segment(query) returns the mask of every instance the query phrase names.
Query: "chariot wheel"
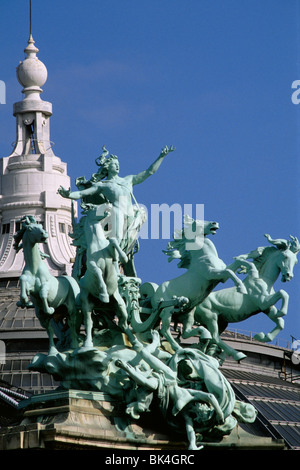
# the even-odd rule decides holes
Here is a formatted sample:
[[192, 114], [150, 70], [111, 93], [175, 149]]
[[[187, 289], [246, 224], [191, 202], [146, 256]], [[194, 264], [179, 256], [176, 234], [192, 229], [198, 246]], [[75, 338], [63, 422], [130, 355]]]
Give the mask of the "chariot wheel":
[[150, 282], [146, 282], [141, 285], [139, 291], [140, 293], [140, 297], [141, 301], [144, 301], [148, 299], [150, 300], [154, 295], [158, 287], [159, 287], [158, 284]]

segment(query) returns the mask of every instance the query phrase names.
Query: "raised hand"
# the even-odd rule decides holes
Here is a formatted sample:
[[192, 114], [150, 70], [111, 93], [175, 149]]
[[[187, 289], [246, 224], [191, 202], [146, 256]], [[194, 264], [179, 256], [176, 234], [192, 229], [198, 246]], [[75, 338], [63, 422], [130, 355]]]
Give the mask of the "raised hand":
[[166, 146], [162, 149], [160, 156], [163, 157], [164, 157], [171, 152], [173, 152], [175, 149], [175, 147], [171, 145], [170, 147]]
[[64, 187], [60, 186], [57, 192], [57, 193], [61, 195], [62, 197], [67, 198], [70, 196], [70, 188], [68, 189], [62, 188]]

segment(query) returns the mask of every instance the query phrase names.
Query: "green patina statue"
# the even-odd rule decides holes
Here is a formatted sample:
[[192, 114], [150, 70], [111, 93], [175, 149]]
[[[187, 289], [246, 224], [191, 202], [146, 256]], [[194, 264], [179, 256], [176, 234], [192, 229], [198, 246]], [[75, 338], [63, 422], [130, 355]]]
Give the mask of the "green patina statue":
[[14, 235], [15, 241], [14, 248], [18, 251], [23, 248], [25, 264], [20, 280], [21, 291], [18, 306], [23, 307], [35, 307], [36, 314], [39, 319], [41, 324], [47, 331], [49, 338], [49, 354], [54, 354], [58, 351], [55, 346], [53, 324], [51, 320], [56, 312], [58, 318], [67, 317], [72, 332], [71, 339], [71, 347], [78, 347], [78, 340], [81, 322], [81, 315], [79, 311], [79, 300], [80, 290], [77, 282], [71, 276], [63, 276], [55, 277], [50, 274], [48, 267], [44, 261], [45, 255], [39, 250], [39, 243], [46, 243], [48, 236], [47, 232], [43, 228], [41, 224], [37, 223], [33, 216], [26, 216], [21, 219], [22, 228]]
[[[254, 338], [262, 342], [271, 342], [284, 327], [284, 317], [287, 313], [289, 296], [285, 290], [274, 291], [273, 286], [281, 272], [283, 282], [291, 280], [293, 276], [293, 269], [297, 261], [297, 254], [300, 249], [300, 245], [297, 237], [291, 237], [292, 241], [286, 240], [274, 241], [267, 235], [268, 240], [275, 246], [271, 247], [260, 247], [246, 255], [240, 255], [236, 260], [252, 260], [247, 276], [243, 282], [247, 290], [247, 295], [241, 295], [235, 287], [212, 292], [203, 302], [196, 307], [195, 314], [195, 322], [207, 327], [215, 343], [228, 353], [228, 346], [220, 340], [219, 336], [226, 328], [229, 323], [240, 322], [255, 314], [263, 312], [275, 323], [275, 327], [269, 334], [259, 333]], [[274, 306], [281, 299], [281, 306], [279, 310]]]
[[[117, 155], [111, 155], [107, 157], [108, 153], [104, 146], [102, 155], [95, 161], [99, 166], [98, 172], [92, 175], [92, 179], [86, 180], [83, 176], [77, 179], [76, 184], [80, 190], [74, 191], [60, 187], [58, 191], [61, 196], [75, 200], [80, 199], [84, 202], [90, 202], [99, 206], [105, 211], [106, 204], [109, 203], [110, 217], [110, 235], [116, 238], [121, 248], [124, 249], [132, 263], [128, 266], [125, 262], [124, 269], [126, 274], [131, 275], [135, 274], [132, 258], [132, 251], [134, 243], [141, 226], [145, 220], [145, 214], [143, 210], [137, 203], [133, 194], [133, 186], [143, 182], [157, 171], [167, 155], [175, 150], [173, 146], [167, 147], [166, 145], [162, 150], [159, 156], [151, 166], [146, 170], [134, 175], [130, 175], [123, 177], [119, 177], [119, 163]], [[132, 199], [136, 203], [134, 207], [132, 203]]]
[[[30, 365], [30, 369], [52, 374], [64, 389], [91, 390], [107, 393], [123, 405], [123, 419], [138, 420], [149, 410], [156, 409], [171, 429], [186, 436], [190, 450], [200, 449], [205, 439], [218, 440], [232, 431], [238, 422], [253, 422], [257, 416], [254, 407], [236, 400], [233, 390], [219, 369], [220, 363], [229, 355], [239, 362], [246, 355], [228, 346], [219, 336], [228, 323], [241, 321], [256, 313], [265, 312], [275, 323], [275, 329], [269, 334], [259, 333], [257, 340], [270, 342], [283, 327], [283, 316], [287, 314], [288, 295], [284, 290], [274, 291], [273, 285], [281, 272], [283, 281], [291, 280], [300, 246], [297, 238], [275, 240], [266, 235], [271, 246], [259, 248], [245, 255], [237, 256], [229, 266], [220, 259], [215, 246], [209, 237], [219, 230], [219, 223], [195, 220], [185, 214], [182, 230], [175, 233], [164, 252], [171, 260], [179, 260], [178, 267], [185, 270], [183, 274], [161, 284], [143, 283], [137, 276], [133, 260], [140, 228], [145, 220], [145, 212], [139, 207], [133, 195], [133, 186], [142, 182], [157, 171], [166, 155], [174, 150], [173, 146], [164, 148], [157, 159], [147, 170], [135, 175], [119, 177], [119, 161], [103, 147], [103, 152], [96, 162], [100, 169], [88, 181], [82, 176], [75, 181], [79, 191], [71, 191], [60, 187], [57, 192], [63, 197], [81, 200], [82, 214], [79, 221], [73, 221], [72, 239], [77, 252], [72, 276], [53, 277], [49, 272], [38, 245], [47, 241], [47, 233], [31, 215], [23, 218], [21, 230], [15, 235], [15, 250], [24, 249], [25, 266], [21, 279], [21, 292], [19, 305], [23, 307], [34, 306], [38, 317], [49, 336], [49, 355], [37, 354]], [[234, 287], [214, 291], [216, 285], [232, 280]], [[182, 340], [196, 337], [188, 347]], [[181, 331], [176, 335], [178, 323], [182, 325]], [[281, 306], [278, 310], [275, 305], [281, 299]], [[240, 279], [239, 274], [246, 274], [244, 281]], [[59, 341], [54, 342], [54, 331]]]
[[[159, 406], [164, 417], [170, 426], [181, 432], [186, 432], [190, 450], [198, 450], [204, 446], [197, 446], [197, 437], [201, 439], [208, 434], [219, 436], [229, 434], [236, 425], [237, 421], [254, 422], [257, 413], [252, 405], [242, 404], [235, 399], [234, 393], [229, 383], [220, 371], [218, 362], [213, 358], [199, 351], [187, 348], [177, 348], [176, 353], [160, 359], [160, 337], [158, 331], [152, 331], [152, 337], [153, 341], [146, 346], [131, 334], [133, 347], [138, 352], [134, 365], [121, 359], [116, 361], [116, 365], [122, 368], [142, 390], [145, 390], [148, 396], [146, 402], [148, 404], [150, 393], [156, 393], [159, 397]], [[147, 411], [142, 400], [128, 403], [126, 412], [134, 418], [139, 418], [141, 412]], [[149, 365], [152, 371], [151, 375], [140, 366], [142, 360]]]
[[83, 228], [86, 250], [86, 271], [79, 281], [81, 310], [84, 317], [85, 327], [86, 332], [85, 347], [89, 347], [93, 346], [92, 337], [92, 314], [93, 310], [99, 303], [112, 304], [111, 308], [119, 320], [119, 327], [125, 330], [127, 327], [127, 312], [125, 303], [119, 292], [118, 285], [118, 273], [115, 264], [118, 259], [122, 264], [127, 262], [127, 255], [122, 251], [116, 238], [106, 239], [101, 223], [102, 217], [97, 215], [97, 207], [90, 204], [86, 204]]
[[139, 420], [143, 414], [152, 411], [162, 418], [174, 432], [187, 436], [189, 450], [197, 450], [202, 448], [201, 441], [207, 439], [219, 439], [223, 436], [230, 434], [239, 422], [253, 422], [258, 414], [253, 406], [236, 400], [232, 387], [220, 371], [218, 360], [198, 350], [180, 347], [173, 355], [161, 349], [159, 332], [155, 330], [150, 332], [152, 340], [148, 343], [143, 343], [130, 331], [128, 335], [133, 347], [113, 346], [105, 350], [100, 349], [84, 353], [80, 349], [71, 353], [60, 353], [50, 356], [38, 354], [29, 368], [53, 374], [63, 387], [77, 389], [96, 390], [107, 393], [123, 404], [124, 420], [127, 416], [134, 421]]
[[[131, 323], [136, 332], [145, 332], [160, 319], [161, 323], [161, 332], [176, 351], [178, 344], [171, 335], [170, 326], [174, 312], [174, 301], [178, 296], [187, 300], [177, 311], [176, 316], [181, 320], [183, 327], [182, 337], [186, 338], [200, 334], [207, 337], [207, 331], [202, 327], [194, 328], [194, 313], [196, 308], [220, 282], [225, 282], [231, 278], [236, 285], [237, 292], [244, 296], [247, 292], [241, 280], [233, 272], [242, 267], [248, 267], [249, 263], [243, 260], [237, 260], [228, 267], [219, 257], [215, 246], [207, 235], [215, 234], [219, 227], [217, 222], [196, 221], [188, 216], [184, 216], [184, 229], [174, 237], [174, 241], [170, 242], [165, 253], [173, 259], [180, 259], [179, 267], [187, 269], [185, 273], [174, 279], [165, 282], [160, 286], [153, 285], [153, 291], [151, 296], [148, 286], [140, 286], [143, 294], [148, 291], [146, 302], [150, 301], [153, 311], [147, 320], [143, 323], [137, 318], [138, 312], [133, 317]], [[230, 349], [230, 355], [234, 355], [238, 361], [245, 356]], [[189, 243], [192, 249], [186, 250]], [[195, 229], [191, 229], [194, 224]]]

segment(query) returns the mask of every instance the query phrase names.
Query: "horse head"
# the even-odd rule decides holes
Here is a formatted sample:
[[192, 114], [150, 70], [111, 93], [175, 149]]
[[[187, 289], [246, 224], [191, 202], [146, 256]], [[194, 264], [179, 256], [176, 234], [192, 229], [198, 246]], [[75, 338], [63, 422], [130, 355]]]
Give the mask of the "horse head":
[[173, 234], [173, 240], [168, 243], [167, 249], [162, 252], [169, 256], [169, 262], [175, 259], [181, 259], [181, 261], [178, 265], [179, 268], [186, 268], [189, 266], [191, 258], [191, 251], [198, 251], [202, 249], [204, 240], [204, 237], [210, 234], [214, 235], [219, 228], [219, 224], [214, 221], [207, 221], [194, 219], [187, 215], [184, 215], [183, 228]]
[[297, 255], [290, 250], [288, 249], [286, 250], [281, 252], [281, 256], [280, 265], [279, 265], [282, 276], [281, 278], [282, 282], [286, 282], [291, 280], [294, 276], [293, 271], [294, 267], [298, 260], [297, 259]]
[[188, 239], [189, 238], [188, 234], [192, 234], [193, 238], [198, 235], [206, 236], [211, 234], [212, 235], [216, 234], [217, 230], [219, 229], [219, 225], [218, 222], [201, 220], [194, 219], [187, 215], [184, 215], [184, 232]]
[[48, 234], [44, 229], [42, 225], [38, 223], [31, 223], [24, 228], [26, 228], [26, 232], [28, 235], [29, 240], [33, 243], [46, 243], [48, 239]]
[[26, 233], [26, 235], [32, 244], [41, 243], [46, 243], [48, 239], [48, 233], [46, 232], [41, 224], [39, 224], [33, 216], [24, 216], [20, 221], [22, 224], [21, 228], [14, 236], [15, 242], [14, 247], [18, 252], [22, 247], [20, 243]]
[[280, 270], [282, 276], [280, 281], [285, 282], [290, 281], [294, 276], [293, 272], [295, 264], [298, 262], [297, 255], [300, 250], [300, 245], [298, 240], [296, 237], [290, 236], [291, 240], [279, 239], [274, 240], [267, 234], [265, 235], [269, 242], [277, 248], [277, 265]]
[[204, 236], [211, 234], [211, 235], [215, 235], [217, 232], [219, 228], [219, 226], [218, 222], [212, 221], [204, 221]]

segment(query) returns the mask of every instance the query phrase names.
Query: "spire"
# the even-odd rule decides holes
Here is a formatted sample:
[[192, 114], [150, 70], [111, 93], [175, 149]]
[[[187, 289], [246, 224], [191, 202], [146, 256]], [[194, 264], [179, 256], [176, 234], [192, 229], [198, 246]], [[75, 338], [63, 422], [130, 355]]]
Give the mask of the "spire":
[[53, 144], [50, 139], [50, 121], [52, 114], [52, 103], [42, 100], [40, 96], [44, 84], [47, 78], [47, 70], [45, 66], [37, 57], [38, 50], [32, 37], [31, 2], [30, 3], [30, 28], [29, 37], [25, 51], [25, 58], [19, 65], [17, 69], [17, 77], [19, 82], [23, 87], [24, 99], [13, 104], [13, 113], [16, 118], [16, 140], [12, 153], [0, 161], [0, 278], [17, 277], [21, 274], [23, 263], [23, 254], [13, 249], [13, 236], [18, 226], [19, 220], [26, 215], [31, 215], [43, 224], [49, 235], [48, 242], [44, 247], [45, 253], [49, 256], [45, 261], [54, 275], [60, 275], [66, 272], [70, 274], [72, 269], [70, 259], [74, 257], [75, 250], [68, 235], [69, 228], [72, 224], [72, 215], [71, 200], [67, 205], [65, 200], [56, 192], [59, 186], [70, 187], [70, 179], [67, 173], [67, 165], [53, 152]]
[[30, 0], [29, 37], [26, 48], [24, 50], [26, 55], [25, 59], [19, 63], [16, 74], [19, 82], [23, 87], [22, 93], [25, 95], [23, 100], [14, 104], [13, 113], [17, 118], [18, 123], [17, 128], [17, 139], [14, 153], [18, 155], [27, 155], [28, 153], [53, 155], [50, 139], [49, 118], [52, 114], [52, 104], [41, 99], [42, 87], [46, 81], [48, 75], [46, 66], [38, 59], [37, 54], [40, 50], [36, 47], [32, 34], [32, 23], [31, 2]]
[[25, 95], [24, 100], [40, 100], [40, 95], [42, 91], [41, 85], [42, 87], [47, 79], [47, 70], [44, 64], [37, 58], [37, 54], [39, 50], [35, 45], [34, 46], [35, 42], [32, 35], [32, 21], [31, 0], [30, 1], [30, 26], [29, 37], [28, 41], [27, 46], [24, 50], [26, 56], [24, 60], [20, 62], [19, 66], [17, 68], [17, 78], [20, 84], [24, 87], [22, 91]]
[[29, 20], [30, 30], [30, 38], [32, 35], [32, 4], [31, 0], [29, 0], [29, 10], [30, 16]]
[[24, 51], [25, 52], [27, 53], [27, 57], [29, 57], [30, 53], [33, 57], [36, 57], [37, 52], [39, 52], [39, 48], [38, 50], [34, 45], [35, 41], [33, 40], [32, 31], [32, 5], [31, 0], [29, 0], [30, 6], [29, 25], [29, 34], [28, 45]]

